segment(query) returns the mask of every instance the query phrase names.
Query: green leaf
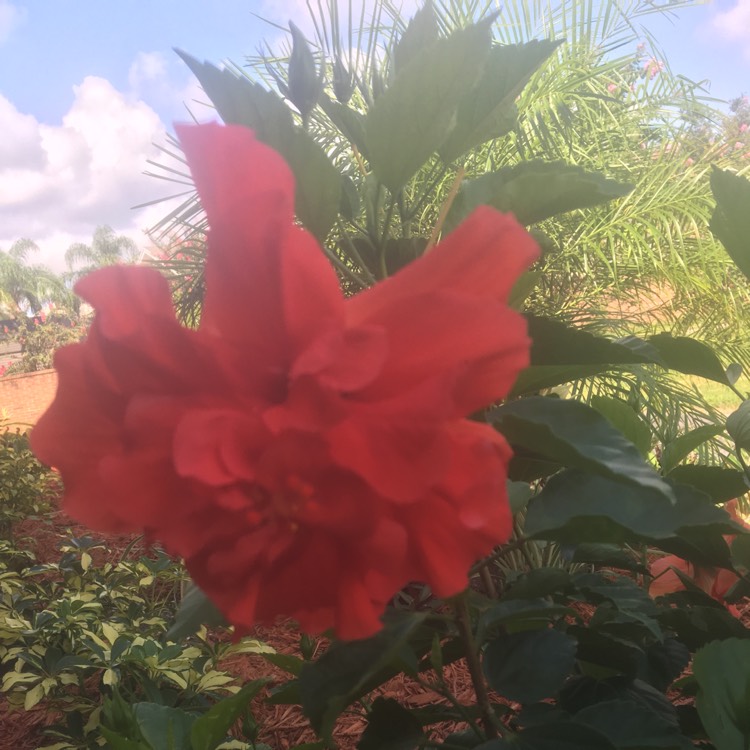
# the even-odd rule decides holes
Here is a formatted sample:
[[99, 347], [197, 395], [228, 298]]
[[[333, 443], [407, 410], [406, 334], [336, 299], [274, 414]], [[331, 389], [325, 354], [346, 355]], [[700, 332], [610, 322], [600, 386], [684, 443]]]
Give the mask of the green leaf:
[[678, 437], [666, 445], [663, 451], [661, 459], [661, 468], [666, 475], [699, 446], [723, 431], [722, 427], [710, 424], [698, 427]]
[[109, 747], [113, 750], [152, 750], [154, 749], [141, 742], [123, 737], [114, 731], [103, 726], [99, 726], [97, 730], [107, 741]]
[[190, 736], [192, 750], [213, 750], [226, 739], [230, 729], [237, 720], [247, 709], [250, 702], [271, 678], [263, 678], [246, 683], [239, 692], [214, 704], [210, 709], [193, 723]]
[[704, 343], [688, 337], [676, 336], [666, 333], [662, 333], [647, 338], [646, 341], [656, 349], [665, 367], [687, 374], [695, 375], [721, 383], [725, 385], [730, 385], [726, 370], [712, 349]]
[[710, 229], [723, 245], [734, 262], [746, 277], [750, 279], [750, 181], [746, 178], [714, 166], [710, 180], [712, 189], [717, 205], [710, 222]]
[[393, 699], [378, 697], [367, 716], [368, 723], [357, 745], [358, 750], [412, 750], [418, 747], [424, 736], [419, 721], [406, 709]]
[[506, 596], [505, 600], [520, 599], [533, 599], [548, 596], [554, 593], [563, 591], [572, 586], [572, 580], [570, 574], [564, 569], [557, 567], [545, 567], [531, 570], [515, 582]]
[[741, 496], [748, 492], [748, 488], [744, 474], [741, 470], [695, 464], [685, 464], [675, 467], [667, 476], [668, 480], [676, 484], [684, 484], [689, 485], [708, 495], [716, 503], [722, 503]]
[[499, 137], [511, 132], [515, 125], [517, 114], [515, 99], [534, 73], [561, 43], [561, 41], [533, 40], [526, 43], [515, 45], [494, 45], [491, 49], [482, 73], [477, 83], [461, 100], [458, 110], [456, 123], [447, 140], [440, 148], [441, 158], [447, 163], [452, 162], [471, 148], [493, 138]]
[[727, 417], [726, 424], [726, 429], [738, 448], [745, 450], [750, 450], [750, 400], [745, 400], [740, 407]]
[[322, 242], [337, 219], [341, 198], [341, 176], [328, 158], [325, 152], [306, 132], [295, 126], [291, 112], [277, 95], [227, 69], [220, 70], [210, 63], [202, 63], [178, 49], [178, 54], [196, 76], [204, 90], [225, 122], [243, 125], [252, 129], [258, 139], [279, 152], [293, 172], [296, 184], [295, 207], [297, 216], [304, 226]]
[[550, 162], [532, 160], [484, 174], [479, 177], [464, 181], [446, 220], [446, 227], [455, 227], [479, 205], [489, 205], [503, 212], [512, 212], [521, 224], [530, 225], [570, 211], [595, 206], [625, 196], [633, 190], [633, 186], [612, 180], [597, 172], [588, 172], [581, 167], [558, 161]]
[[745, 750], [750, 744], [750, 657], [750, 641], [734, 639], [709, 643], [695, 654], [693, 665], [693, 674], [699, 685], [696, 706], [706, 731], [718, 750]]
[[350, 703], [389, 679], [404, 668], [405, 661], [414, 657], [408, 645], [410, 638], [414, 637], [424, 622], [425, 614], [402, 613], [397, 618], [387, 623], [383, 630], [371, 638], [344, 643], [336, 642], [315, 663], [305, 663], [299, 677], [300, 698], [303, 710], [317, 733], [325, 738], [329, 738], [336, 718]]
[[617, 749], [631, 748], [639, 750], [648, 750], [652, 748], [664, 748], [686, 750], [694, 750], [694, 744], [681, 734], [676, 726], [636, 702], [627, 700], [612, 700], [597, 703], [587, 707], [575, 714], [574, 721], [597, 731], [608, 738]]
[[203, 625], [211, 626], [226, 625], [226, 621], [220, 611], [207, 597], [198, 586], [192, 583], [187, 590], [178, 608], [174, 621], [166, 634], [166, 640], [179, 640], [193, 634]]
[[509, 598], [494, 605], [480, 615], [477, 631], [477, 641], [484, 642], [487, 634], [498, 630], [501, 626], [510, 628], [527, 630], [535, 626], [546, 626], [556, 617], [573, 614], [573, 610], [567, 607], [555, 605], [544, 599]]
[[512, 396], [521, 395], [604, 372], [616, 366], [637, 363], [649, 363], [654, 361], [652, 356], [655, 352], [652, 347], [640, 351], [634, 347], [610, 340], [552, 319], [533, 315], [526, 315], [529, 335], [532, 341], [531, 354], [531, 366], [521, 373], [514, 386]]
[[155, 750], [191, 750], [190, 735], [192, 727], [196, 719], [196, 715], [179, 709], [154, 703], [141, 702], [134, 704], [133, 708], [139, 729], [145, 741]]
[[458, 105], [465, 92], [474, 85], [480, 74], [490, 46], [490, 25], [485, 21], [438, 40], [420, 52], [396, 77], [388, 89], [376, 99], [366, 118], [365, 128], [371, 166], [378, 179], [395, 194], [413, 177], [445, 140], [454, 122]]
[[569, 722], [558, 721], [529, 727], [506, 739], [495, 739], [477, 746], [474, 750], [616, 750], [615, 746], [602, 734], [586, 726]]
[[491, 640], [484, 651], [482, 663], [484, 673], [491, 687], [501, 696], [524, 704], [536, 702], [555, 695], [573, 670], [576, 656], [576, 642], [566, 634], [558, 630], [545, 629], [515, 633]]
[[526, 482], [519, 482], [507, 480], [506, 485], [511, 511], [515, 515], [524, 509], [533, 495], [533, 491], [530, 485]]
[[671, 489], [641, 456], [636, 448], [597, 411], [577, 401], [536, 396], [509, 402], [491, 411], [488, 416], [512, 445], [521, 447], [566, 466], [581, 469], [626, 483], [657, 491], [668, 498], [672, 497]]
[[740, 534], [731, 542], [731, 554], [733, 562], [750, 572], [750, 534]]
[[405, 31], [393, 49], [393, 62], [394, 70], [397, 74], [414, 60], [419, 59], [420, 53], [439, 39], [439, 27], [432, 0], [427, 0], [422, 7], [415, 14], [409, 23]]
[[644, 573], [649, 571], [635, 558], [632, 552], [618, 545], [595, 543], [576, 544], [571, 561], [573, 563], [578, 563], [608, 567]]
[[529, 503], [525, 523], [525, 533], [530, 536], [570, 543], [594, 542], [629, 543], [646, 539], [661, 540], [674, 536], [684, 528], [716, 525], [717, 530], [732, 533], [734, 529], [725, 511], [713, 505], [706, 496], [686, 486], [673, 486], [674, 500], [670, 499], [660, 492], [615, 481], [577, 470], [568, 470], [551, 477], [541, 492]]
[[360, 153], [365, 159], [369, 159], [364, 126], [364, 116], [358, 112], [343, 104], [330, 99], [327, 95], [323, 94], [319, 103], [321, 108], [333, 123], [350, 143], [357, 147]]
[[651, 450], [652, 436], [650, 427], [641, 419], [633, 408], [621, 399], [599, 396], [593, 396], [590, 401], [590, 405], [604, 416], [612, 425], [616, 429], [635, 445], [643, 458], [647, 457]]

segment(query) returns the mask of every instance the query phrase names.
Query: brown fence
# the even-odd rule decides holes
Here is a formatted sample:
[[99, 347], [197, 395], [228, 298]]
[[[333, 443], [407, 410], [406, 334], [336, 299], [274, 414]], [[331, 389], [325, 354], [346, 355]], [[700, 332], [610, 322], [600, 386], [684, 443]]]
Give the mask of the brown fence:
[[0, 378], [0, 428], [33, 425], [51, 403], [55, 395], [57, 384], [57, 376], [56, 371], [52, 369]]

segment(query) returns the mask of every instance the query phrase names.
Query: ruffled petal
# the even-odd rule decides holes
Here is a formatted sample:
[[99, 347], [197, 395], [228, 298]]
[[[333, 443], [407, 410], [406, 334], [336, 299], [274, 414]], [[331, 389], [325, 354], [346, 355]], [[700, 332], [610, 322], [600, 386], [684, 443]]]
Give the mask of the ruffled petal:
[[397, 302], [413, 296], [443, 290], [476, 298], [485, 298], [505, 302], [512, 287], [519, 276], [539, 255], [539, 247], [512, 215], [500, 213], [489, 207], [483, 206], [478, 208], [454, 231], [424, 255], [394, 275], [350, 300], [347, 311], [347, 319], [353, 324], [376, 319]]
[[294, 348], [341, 315], [343, 300], [335, 273], [310, 235], [293, 226], [294, 183], [291, 171], [278, 153], [255, 139], [251, 131], [241, 126], [210, 124], [198, 126], [175, 126], [209, 223], [205, 298], [200, 328], [215, 333], [238, 346], [245, 355], [240, 364], [248, 368], [284, 368], [289, 364]]

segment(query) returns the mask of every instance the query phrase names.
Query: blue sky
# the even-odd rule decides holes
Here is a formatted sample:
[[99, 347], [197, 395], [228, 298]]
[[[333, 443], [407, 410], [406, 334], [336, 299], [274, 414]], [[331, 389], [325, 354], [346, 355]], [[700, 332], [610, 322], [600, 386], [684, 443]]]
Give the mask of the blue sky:
[[[0, 248], [7, 248], [14, 239], [28, 235], [41, 246], [38, 260], [61, 269], [63, 250], [73, 241], [89, 241], [96, 226], [105, 223], [147, 245], [142, 230], [165, 213], [162, 207], [132, 212], [130, 206], [165, 195], [165, 185], [142, 174], [149, 159], [158, 158], [153, 142], [162, 143], [172, 121], [185, 118], [184, 101], [201, 97], [196, 84], [171, 48], [179, 47], [202, 59], [242, 61], [245, 55], [253, 53], [263, 38], [278, 39], [281, 32], [253, 17], [253, 11], [284, 25], [290, 17], [299, 22], [305, 17], [304, 0], [23, 0], [0, 0]], [[677, 12], [671, 21], [661, 20], [649, 24], [675, 71], [697, 80], [710, 79], [712, 95], [722, 99], [750, 92], [750, 0], [720, 0]]]

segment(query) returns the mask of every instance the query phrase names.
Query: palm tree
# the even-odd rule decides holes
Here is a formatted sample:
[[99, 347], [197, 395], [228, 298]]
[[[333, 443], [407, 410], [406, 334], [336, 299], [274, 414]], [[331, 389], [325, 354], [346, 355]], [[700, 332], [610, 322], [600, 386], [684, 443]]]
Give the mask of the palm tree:
[[69, 270], [66, 277], [72, 282], [98, 268], [119, 263], [136, 263], [140, 258], [141, 253], [133, 240], [123, 235], [116, 235], [111, 227], [104, 225], [96, 228], [90, 245], [83, 243], [74, 243], [65, 251], [65, 260]]
[[14, 243], [8, 251], [0, 251], [0, 308], [11, 317], [23, 316], [29, 313], [35, 314], [39, 312], [47, 300], [66, 305], [70, 303], [70, 293], [63, 281], [59, 276], [44, 266], [27, 264], [28, 257], [39, 248], [30, 239], [20, 239]]

